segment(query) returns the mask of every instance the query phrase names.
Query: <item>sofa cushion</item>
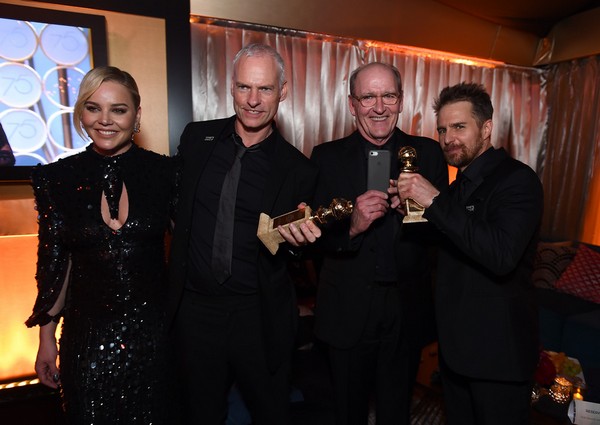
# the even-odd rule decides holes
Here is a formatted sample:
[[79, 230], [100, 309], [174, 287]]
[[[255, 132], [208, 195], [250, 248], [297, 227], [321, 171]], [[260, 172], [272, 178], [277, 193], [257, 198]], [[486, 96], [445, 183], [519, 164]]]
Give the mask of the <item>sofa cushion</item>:
[[573, 259], [577, 250], [571, 241], [564, 242], [539, 242], [534, 260], [534, 268], [532, 276], [533, 285], [538, 288], [554, 289], [554, 285], [568, 265]]
[[555, 284], [555, 287], [558, 291], [563, 292], [600, 304], [600, 253], [593, 250], [584, 244], [580, 244], [576, 254], [572, 261], [567, 267]]

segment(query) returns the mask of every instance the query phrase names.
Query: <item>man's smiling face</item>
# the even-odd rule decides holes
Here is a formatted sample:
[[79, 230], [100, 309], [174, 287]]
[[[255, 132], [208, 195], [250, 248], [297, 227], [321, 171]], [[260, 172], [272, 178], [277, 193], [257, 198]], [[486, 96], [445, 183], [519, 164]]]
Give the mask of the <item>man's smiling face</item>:
[[[384, 145], [396, 128], [399, 113], [402, 111], [403, 103], [393, 72], [381, 64], [365, 67], [356, 77], [354, 91], [349, 98], [349, 110], [356, 119], [358, 129], [361, 135], [370, 142], [378, 146]], [[372, 96], [376, 98], [375, 104], [370, 107], [363, 107], [359, 100], [367, 96]], [[382, 102], [385, 95], [396, 95], [400, 97], [397, 103], [392, 105], [387, 105]]]

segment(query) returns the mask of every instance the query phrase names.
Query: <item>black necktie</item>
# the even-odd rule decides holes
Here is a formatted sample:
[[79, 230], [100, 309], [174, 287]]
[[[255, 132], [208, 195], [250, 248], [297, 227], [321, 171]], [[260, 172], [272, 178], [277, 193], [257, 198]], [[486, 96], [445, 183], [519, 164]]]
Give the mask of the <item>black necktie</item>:
[[456, 186], [457, 186], [458, 199], [460, 202], [464, 201], [467, 197], [467, 195], [469, 179], [466, 177], [461, 173], [460, 172], [457, 176]]
[[237, 190], [241, 169], [241, 158], [246, 153], [247, 148], [236, 142], [236, 154], [234, 162], [231, 168], [225, 177], [221, 192], [218, 209], [213, 242], [212, 263], [212, 267], [213, 273], [219, 284], [223, 284], [228, 279], [231, 274], [232, 250], [235, 206], [237, 195]]

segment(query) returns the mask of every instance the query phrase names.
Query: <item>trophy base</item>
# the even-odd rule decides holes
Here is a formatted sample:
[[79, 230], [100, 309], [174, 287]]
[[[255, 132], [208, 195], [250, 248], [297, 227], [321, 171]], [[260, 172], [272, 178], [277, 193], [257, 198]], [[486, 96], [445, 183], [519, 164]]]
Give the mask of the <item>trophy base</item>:
[[259, 222], [257, 233], [258, 237], [272, 255], [275, 255], [279, 248], [279, 244], [285, 241], [277, 229], [278, 226], [289, 227], [289, 225], [293, 223], [298, 225], [306, 221], [310, 220], [312, 211], [310, 207], [306, 206], [304, 209], [300, 209], [272, 218], [264, 213], [260, 213]]
[[403, 223], [413, 223], [428, 222], [423, 216], [424, 212], [424, 208], [419, 204], [412, 199], [408, 199], [406, 202], [406, 215], [403, 220]]
[[423, 217], [423, 213], [422, 211], [418, 211], [416, 212], [409, 212], [404, 218], [402, 222], [405, 223], [409, 224], [410, 223], [414, 223], [427, 222], [428, 220]]

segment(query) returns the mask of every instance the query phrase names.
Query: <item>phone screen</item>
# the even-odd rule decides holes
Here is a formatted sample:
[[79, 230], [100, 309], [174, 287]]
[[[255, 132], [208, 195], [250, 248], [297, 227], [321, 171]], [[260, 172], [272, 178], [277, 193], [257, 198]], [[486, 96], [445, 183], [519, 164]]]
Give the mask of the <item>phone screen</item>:
[[370, 150], [368, 158], [368, 169], [367, 188], [368, 190], [373, 189], [386, 192], [389, 185], [391, 161], [390, 151], [386, 150]]

